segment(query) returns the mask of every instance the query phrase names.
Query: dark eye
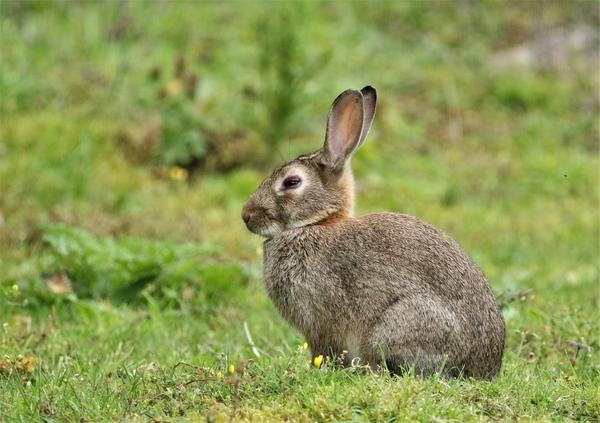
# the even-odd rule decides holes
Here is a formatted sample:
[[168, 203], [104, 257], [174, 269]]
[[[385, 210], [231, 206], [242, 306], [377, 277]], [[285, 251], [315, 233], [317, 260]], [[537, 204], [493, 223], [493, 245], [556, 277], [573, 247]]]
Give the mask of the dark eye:
[[291, 175], [284, 179], [283, 184], [284, 189], [290, 189], [298, 187], [302, 181], [300, 177], [295, 175]]

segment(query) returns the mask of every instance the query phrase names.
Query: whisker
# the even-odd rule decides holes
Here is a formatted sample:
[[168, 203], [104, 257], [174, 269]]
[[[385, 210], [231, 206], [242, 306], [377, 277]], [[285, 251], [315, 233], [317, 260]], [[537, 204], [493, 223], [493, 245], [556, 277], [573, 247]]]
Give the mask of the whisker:
[[283, 154], [282, 153], [280, 148], [281, 148], [280, 144], [278, 144], [275, 150], [279, 156], [280, 160], [283, 162], [287, 162], [285, 155]]

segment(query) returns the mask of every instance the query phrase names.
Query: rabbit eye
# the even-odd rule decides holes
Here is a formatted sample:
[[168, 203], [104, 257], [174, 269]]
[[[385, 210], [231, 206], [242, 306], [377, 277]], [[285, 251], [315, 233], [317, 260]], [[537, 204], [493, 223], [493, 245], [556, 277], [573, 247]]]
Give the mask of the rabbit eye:
[[295, 175], [293, 175], [284, 179], [283, 184], [284, 189], [292, 189], [297, 187], [301, 184], [301, 180], [302, 181], [300, 177]]

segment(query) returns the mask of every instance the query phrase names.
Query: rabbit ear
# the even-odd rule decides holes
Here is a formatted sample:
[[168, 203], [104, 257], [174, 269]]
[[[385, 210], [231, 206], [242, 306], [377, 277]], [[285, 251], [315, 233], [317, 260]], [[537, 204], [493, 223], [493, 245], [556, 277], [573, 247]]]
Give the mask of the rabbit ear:
[[376, 109], [377, 97], [377, 93], [375, 88], [371, 86], [366, 86], [360, 90], [362, 92], [364, 109], [363, 116], [363, 124], [359, 142], [357, 147], [360, 147], [366, 138], [371, 127], [372, 122], [375, 114]]
[[337, 168], [343, 166], [346, 160], [359, 144], [360, 139], [363, 127], [363, 97], [360, 91], [354, 90], [346, 90], [339, 95], [332, 104], [328, 119], [326, 136], [324, 148], [324, 153], [332, 167]]

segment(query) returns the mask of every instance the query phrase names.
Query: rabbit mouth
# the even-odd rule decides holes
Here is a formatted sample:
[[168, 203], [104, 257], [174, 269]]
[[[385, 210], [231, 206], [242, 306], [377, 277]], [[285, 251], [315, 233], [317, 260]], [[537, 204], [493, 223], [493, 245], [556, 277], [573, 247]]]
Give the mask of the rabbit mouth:
[[259, 219], [253, 219], [249, 220], [246, 224], [247, 228], [253, 233], [268, 238], [272, 238], [282, 233], [283, 232], [283, 228], [281, 224], [277, 221], [273, 219], [269, 218], [265, 216], [259, 223], [255, 221]]
[[271, 224], [264, 228], [262, 228], [257, 232], [256, 233], [267, 238], [273, 238], [278, 235], [283, 231], [279, 224], [273, 223], [271, 223]]
[[251, 227], [248, 224], [248, 229], [252, 232], [258, 235], [268, 238], [273, 238], [281, 233], [284, 229], [276, 222], [268, 222], [268, 223], [259, 227]]

